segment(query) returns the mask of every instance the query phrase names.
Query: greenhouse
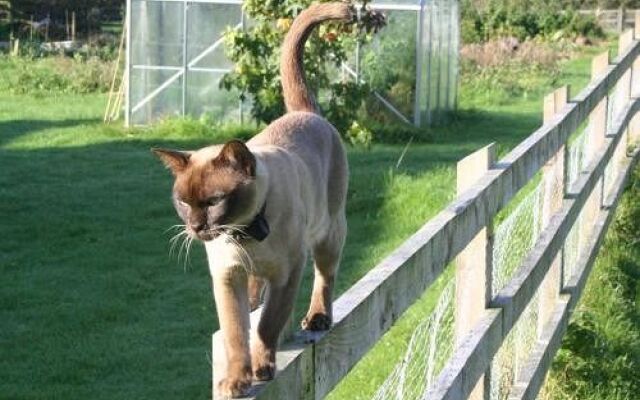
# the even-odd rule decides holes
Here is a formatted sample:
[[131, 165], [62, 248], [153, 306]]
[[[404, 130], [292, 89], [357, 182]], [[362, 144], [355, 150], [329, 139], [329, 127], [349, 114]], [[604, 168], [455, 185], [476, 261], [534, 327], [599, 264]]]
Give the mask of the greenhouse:
[[[204, 116], [215, 122], [243, 122], [249, 118], [250, 99], [242, 100], [240, 93], [221, 89], [219, 85], [220, 79], [233, 68], [232, 62], [225, 56], [223, 34], [228, 27], [245, 29], [251, 26], [251, 21], [243, 13], [241, 0], [127, 0], [127, 45], [126, 72], [128, 79], [125, 110], [127, 125], [143, 125], [168, 116]], [[406, 0], [392, 1], [378, 0], [369, 3], [369, 7], [383, 12], [387, 18], [387, 25], [369, 42], [355, 45], [348, 62], [342, 65], [335, 79], [351, 79], [368, 83], [372, 90], [365, 113], [381, 122], [400, 121], [420, 126], [443, 123], [456, 104], [459, 48], [459, 6], [457, 0]]]

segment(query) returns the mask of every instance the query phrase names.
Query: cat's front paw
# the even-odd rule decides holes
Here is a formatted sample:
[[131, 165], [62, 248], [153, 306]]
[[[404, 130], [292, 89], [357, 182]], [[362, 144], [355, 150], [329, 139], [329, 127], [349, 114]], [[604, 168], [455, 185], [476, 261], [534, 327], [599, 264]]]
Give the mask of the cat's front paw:
[[230, 376], [221, 380], [218, 384], [218, 393], [225, 398], [232, 398], [243, 397], [247, 395], [251, 386], [252, 378], [250, 371], [245, 370], [241, 373], [236, 376]]
[[301, 321], [301, 325], [302, 329], [310, 331], [322, 331], [327, 330], [331, 327], [332, 321], [331, 317], [329, 315], [322, 313], [313, 313], [312, 315], [308, 315]]
[[265, 344], [258, 340], [252, 349], [252, 363], [254, 379], [260, 381], [266, 381], [274, 378], [276, 369], [275, 356], [276, 352], [275, 348], [270, 348], [264, 345]]
[[266, 362], [263, 364], [254, 366], [254, 379], [258, 381], [266, 381], [271, 380], [275, 377], [276, 366], [274, 362]]

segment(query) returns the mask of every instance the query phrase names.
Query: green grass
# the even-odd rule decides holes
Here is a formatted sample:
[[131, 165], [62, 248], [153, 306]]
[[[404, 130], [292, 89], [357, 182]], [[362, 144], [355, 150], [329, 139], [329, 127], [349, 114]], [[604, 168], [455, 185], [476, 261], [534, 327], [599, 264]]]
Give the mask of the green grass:
[[[166, 123], [152, 129], [126, 130], [119, 126], [104, 126], [100, 121], [106, 98], [101, 95], [63, 95], [43, 97], [0, 95], [0, 239], [0, 360], [0, 398], [114, 399], [207, 398], [210, 392], [210, 334], [218, 328], [204, 254], [198, 245], [186, 264], [169, 255], [167, 228], [178, 222], [169, 200], [171, 178], [149, 151], [150, 146], [195, 148], [233, 136], [246, 137], [251, 131], [243, 128], [219, 129], [191, 121]], [[349, 234], [337, 287], [339, 294], [348, 288], [453, 198], [455, 185], [454, 166], [458, 159], [495, 140], [502, 155], [541, 125], [541, 97], [551, 88], [541, 86], [539, 91], [505, 104], [465, 103], [451, 126], [430, 131], [435, 143], [411, 145], [399, 168], [395, 167], [403, 145], [376, 145], [369, 151], [350, 148], [349, 159], [352, 172], [348, 203]], [[435, 302], [435, 291], [428, 292], [393, 330], [334, 393], [331, 398], [352, 399], [373, 392], [401, 354], [412, 327]], [[588, 81], [589, 59], [579, 58], [564, 64], [560, 81], [581, 87]], [[295, 312], [302, 314], [308, 298], [310, 276], [308, 268]]]

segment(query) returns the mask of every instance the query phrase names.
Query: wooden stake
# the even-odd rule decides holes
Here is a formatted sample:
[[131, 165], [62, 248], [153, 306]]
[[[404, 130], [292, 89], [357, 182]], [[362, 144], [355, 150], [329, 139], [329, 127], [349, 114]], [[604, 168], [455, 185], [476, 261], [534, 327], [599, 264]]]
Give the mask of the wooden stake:
[[20, 45], [20, 40], [18, 37], [16, 40], [15, 38], [14, 45], [12, 55], [16, 57], [19, 56], [20, 52], [19, 53]]
[[76, 39], [76, 15], [75, 11], [72, 11], [71, 18], [71, 39], [74, 43]]
[[67, 9], [65, 9], [65, 27], [66, 37], [68, 41], [70, 37], [70, 27], [69, 18], [69, 14]]
[[[103, 121], [107, 123], [113, 113], [111, 108], [113, 93], [119, 75], [121, 56], [123, 52], [124, 46], [124, 42], [126, 34], [126, 17], [123, 23], [123, 28], [119, 45], [117, 58], [115, 62], [114, 74], [113, 75], [110, 87], [108, 100]], [[124, 79], [121, 80], [124, 82]]]

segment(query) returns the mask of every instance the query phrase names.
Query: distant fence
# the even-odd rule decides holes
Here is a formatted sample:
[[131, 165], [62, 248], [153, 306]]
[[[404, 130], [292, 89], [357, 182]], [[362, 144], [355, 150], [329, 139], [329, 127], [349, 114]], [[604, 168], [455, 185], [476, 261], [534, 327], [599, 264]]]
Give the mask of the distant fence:
[[599, 10], [601, 9], [591, 10], [579, 10], [579, 13], [583, 15], [590, 15], [594, 16], [602, 28], [607, 31], [621, 33], [626, 29], [634, 27], [636, 14], [640, 11], [640, 9], [632, 9], [618, 8], [620, 9]]
[[[458, 163], [458, 197], [454, 201], [334, 302], [334, 324], [329, 331], [317, 333], [298, 332], [283, 344], [277, 355], [277, 375], [273, 381], [253, 385], [252, 397], [258, 399], [322, 399], [335, 386], [406, 310], [440, 276], [451, 261], [456, 260], [455, 330], [456, 344], [452, 354], [425, 395], [429, 399], [488, 399], [492, 383], [490, 378], [492, 361], [534, 296], [537, 300], [537, 335], [527, 359], [519, 369], [509, 393], [509, 399], [534, 399], [540, 390], [554, 355], [559, 347], [571, 313], [579, 299], [630, 172], [638, 160], [638, 149], [630, 146], [640, 140], [640, 98], [640, 42], [631, 29], [620, 36], [620, 54], [610, 63], [608, 51], [593, 59], [591, 83], [571, 100], [567, 86], [555, 91], [544, 99], [544, 125], [498, 162], [492, 144]], [[540, 178], [542, 191], [541, 229], [535, 243], [503, 287], [492, 288], [493, 221], [497, 213], [511, 203], [519, 191]], [[220, 331], [213, 335], [214, 392], [218, 380], [225, 376], [224, 353]], [[581, 131], [584, 155], [577, 173], [569, 173], [575, 138]], [[571, 236], [578, 244], [576, 254], [567, 255], [565, 246]], [[259, 317], [259, 310], [252, 314], [252, 323]]]

